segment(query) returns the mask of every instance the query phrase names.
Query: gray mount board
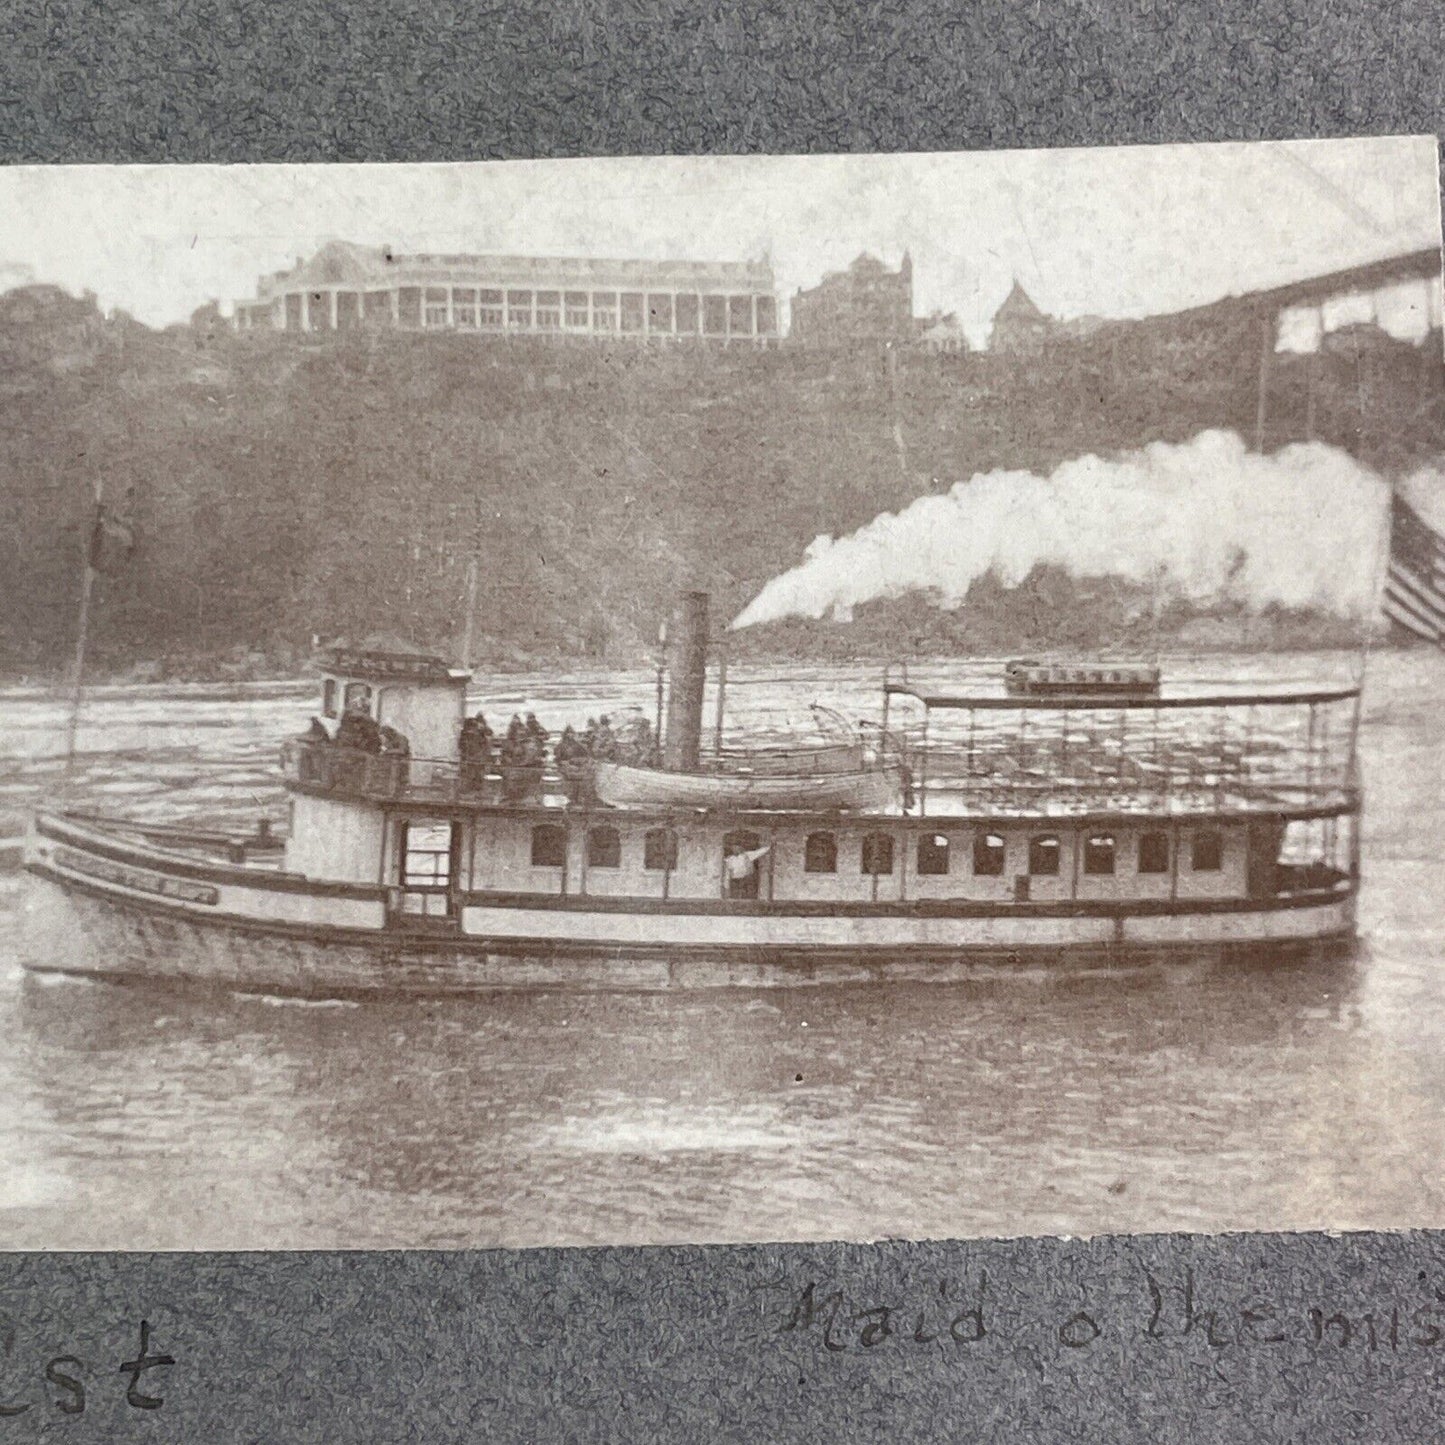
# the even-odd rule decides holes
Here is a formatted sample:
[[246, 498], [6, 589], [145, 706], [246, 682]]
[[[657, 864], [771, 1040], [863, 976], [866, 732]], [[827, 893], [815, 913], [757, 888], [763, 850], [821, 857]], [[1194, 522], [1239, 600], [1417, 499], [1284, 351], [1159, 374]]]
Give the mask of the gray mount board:
[[[1428, 1315], [1445, 1290], [1445, 1239], [1427, 1235], [1148, 1237], [1093, 1240], [355, 1255], [19, 1255], [0, 1257], [2, 1406], [0, 1440], [471, 1441], [1431, 1441], [1442, 1437], [1445, 1364]], [[570, 3], [505, 7], [402, 3], [101, 6], [84, 0], [13, 0], [0, 17], [0, 154], [9, 162], [408, 160], [612, 153], [893, 150], [1439, 132], [1445, 111], [1440, 14], [1434, 3], [1050, 3], [710, 6]], [[146, 1353], [175, 1360], [137, 1372], [142, 1318], [152, 1327]], [[981, 1290], [985, 1338], [967, 1344], [972, 1309]]]
[[[390, 1441], [640, 1441], [833, 1442], [1032, 1441], [1437, 1441], [1445, 1393], [1445, 1238], [1426, 1236], [1230, 1236], [593, 1250], [67, 1256], [12, 1255], [3, 1262], [0, 1407], [25, 1412], [0, 1419], [0, 1440], [326, 1441], [328, 1445]], [[143, 1321], [153, 1364], [137, 1373]]]

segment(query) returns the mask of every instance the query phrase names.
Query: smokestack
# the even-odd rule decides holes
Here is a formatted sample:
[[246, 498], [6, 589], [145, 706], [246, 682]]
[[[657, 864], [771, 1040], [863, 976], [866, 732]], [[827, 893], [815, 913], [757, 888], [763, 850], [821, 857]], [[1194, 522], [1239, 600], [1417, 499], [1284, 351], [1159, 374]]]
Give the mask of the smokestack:
[[668, 628], [668, 697], [666, 730], [664, 740], [664, 766], [671, 771], [697, 771], [699, 767], [708, 635], [708, 596], [704, 591], [682, 593]]

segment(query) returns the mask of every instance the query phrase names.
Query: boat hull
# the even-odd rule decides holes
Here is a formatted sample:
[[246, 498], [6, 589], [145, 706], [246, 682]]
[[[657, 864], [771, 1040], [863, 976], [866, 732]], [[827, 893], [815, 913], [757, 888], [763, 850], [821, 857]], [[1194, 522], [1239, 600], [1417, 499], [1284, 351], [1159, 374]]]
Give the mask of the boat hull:
[[242, 870], [218, 870], [219, 883], [197, 881], [195, 869], [168, 865], [151, 852], [128, 864], [110, 850], [91, 852], [73, 837], [37, 839], [26, 855], [30, 879], [22, 937], [22, 961], [33, 971], [217, 986], [248, 991], [320, 996], [475, 993], [546, 988], [627, 990], [957, 980], [980, 968], [1131, 966], [1169, 959], [1197, 962], [1236, 957], [1277, 959], [1347, 951], [1354, 933], [1354, 896], [1305, 897], [1272, 907], [1204, 904], [1180, 912], [1138, 907], [853, 905], [831, 908], [730, 901], [668, 903], [596, 898], [467, 897], [454, 932], [408, 930], [385, 924], [379, 905], [372, 925], [345, 894], [302, 894], [224, 880]]

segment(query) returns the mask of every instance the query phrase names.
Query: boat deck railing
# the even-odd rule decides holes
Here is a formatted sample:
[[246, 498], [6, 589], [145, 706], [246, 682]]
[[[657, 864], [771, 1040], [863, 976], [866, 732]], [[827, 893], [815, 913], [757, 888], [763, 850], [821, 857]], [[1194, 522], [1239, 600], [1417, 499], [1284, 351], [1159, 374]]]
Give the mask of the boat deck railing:
[[1349, 785], [1298, 780], [1257, 780], [1241, 775], [1202, 775], [1193, 781], [1171, 781], [1168, 786], [1143, 786], [1115, 778], [1091, 779], [1030, 778], [1023, 776], [969, 780], [929, 780], [920, 792], [919, 812], [925, 816], [1068, 816], [1098, 814], [1152, 816], [1251, 813], [1355, 812], [1360, 806], [1360, 789]]
[[568, 782], [553, 768], [536, 765], [513, 767], [414, 757], [400, 754], [374, 754], [325, 742], [291, 738], [282, 745], [282, 769], [287, 782], [304, 789], [371, 801], [453, 802], [488, 805], [540, 801], [550, 794], [566, 794]]
[[[1223, 758], [1200, 751], [1138, 759], [1090, 760], [1080, 754], [1069, 768], [1029, 768], [1010, 758], [930, 759], [924, 775], [915, 756], [906, 797], [881, 812], [959, 817], [1060, 816], [1093, 814], [1148, 815], [1356, 811], [1360, 801], [1355, 770], [1294, 768], [1288, 758], [1248, 754]], [[285, 780], [303, 790], [366, 801], [468, 806], [563, 805], [591, 798], [588, 767], [561, 772], [551, 766], [506, 767], [370, 753], [338, 747], [334, 743], [293, 739], [282, 745]], [[819, 772], [820, 780], [839, 774]]]

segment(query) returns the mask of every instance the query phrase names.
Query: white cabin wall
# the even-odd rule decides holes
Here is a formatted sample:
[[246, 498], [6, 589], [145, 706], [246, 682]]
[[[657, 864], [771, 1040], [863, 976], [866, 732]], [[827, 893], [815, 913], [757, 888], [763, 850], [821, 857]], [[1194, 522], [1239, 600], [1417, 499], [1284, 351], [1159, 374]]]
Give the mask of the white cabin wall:
[[669, 897], [697, 900], [715, 900], [723, 896], [721, 834], [713, 828], [684, 825], [677, 826], [678, 840], [678, 865], [669, 879]]
[[[637, 822], [629, 824], [626, 819], [614, 820], [593, 816], [586, 827], [578, 826], [572, 841], [575, 852], [575, 865], [571, 874], [576, 883], [572, 891], [596, 897], [620, 897], [641, 895], [645, 889], [651, 893], [643, 867], [643, 835], [646, 829]], [[592, 829], [615, 828], [620, 838], [619, 866], [615, 868], [592, 865], [586, 862], [587, 838]], [[661, 882], [658, 874], [656, 891], [660, 897]], [[569, 863], [574, 856], [569, 851]]]
[[465, 714], [465, 686], [459, 682], [434, 683], [401, 681], [376, 684], [375, 715], [378, 723], [395, 728], [407, 737], [413, 758], [453, 760], [457, 759], [460, 728]]
[[1179, 833], [1178, 876], [1177, 897], [1183, 899], [1198, 899], [1244, 897], [1247, 891], [1247, 834], [1245, 828], [1226, 826], [1220, 829], [1223, 840], [1222, 868], [1217, 871], [1194, 871], [1191, 866], [1191, 827], [1183, 827]]
[[587, 829], [580, 824], [575, 828], [572, 849], [569, 859], [569, 883], [571, 891], [595, 897], [629, 897], [660, 900], [665, 896], [678, 900], [711, 900], [721, 897], [721, 835], [713, 830], [674, 825], [673, 831], [677, 834], [677, 867], [669, 873], [645, 869], [645, 837], [650, 828], [663, 825], [639, 820], [629, 823], [626, 818], [608, 819], [594, 814], [589, 826], [615, 826], [621, 834], [621, 866], [615, 869], [584, 866]]
[[[1244, 896], [1246, 887], [1247, 829], [1225, 826], [1222, 870], [1195, 873], [1190, 866], [1193, 825], [1166, 829], [1178, 851], [1176, 874], [1138, 874], [1138, 843], [1145, 826], [1094, 827], [1050, 823], [977, 825], [937, 822], [878, 828], [894, 837], [894, 871], [874, 879], [861, 870], [863, 837], [870, 829], [856, 819], [836, 828], [802, 825], [752, 828], [774, 851], [760, 862], [760, 900], [858, 903], [921, 899], [1006, 903], [1014, 901], [1016, 878], [1028, 874], [1029, 839], [1049, 833], [1060, 839], [1059, 874], [1028, 876], [1030, 902], [1208, 899]], [[656, 823], [645, 819], [558, 812], [544, 821], [567, 830], [567, 869], [531, 865], [532, 830], [542, 819], [491, 814], [468, 826], [460, 883], [471, 890], [617, 898], [662, 899], [708, 901], [724, 897], [721, 824], [677, 822], [678, 861], [670, 876], [644, 869], [645, 834]], [[288, 848], [288, 867], [304, 845], [310, 875], [375, 882], [380, 858], [379, 816], [353, 806], [298, 795], [297, 843]], [[585, 865], [587, 827], [614, 826], [621, 835], [621, 866], [615, 869]], [[837, 843], [837, 873], [812, 875], [804, 870], [806, 837], [813, 831], [832, 831]], [[1084, 841], [1093, 831], [1110, 831], [1116, 842], [1114, 874], [1090, 875], [1082, 871]], [[949, 872], [941, 876], [918, 873], [918, 841], [935, 831], [950, 837]], [[995, 876], [973, 874], [974, 837], [996, 832], [1005, 843], [1003, 873]], [[395, 842], [388, 848], [387, 879], [396, 872]], [[358, 826], [358, 818], [371, 816], [374, 827], [368, 836]]]
[[1171, 837], [1171, 848], [1175, 842], [1168, 827], [1161, 830], [1156, 827], [1148, 829], [1120, 827], [1110, 828], [1086, 828], [1079, 837], [1081, 856], [1085, 840], [1095, 833], [1110, 833], [1115, 839], [1115, 872], [1111, 875], [1089, 875], [1084, 872], [1081, 860], [1077, 895], [1079, 899], [1096, 901], [1140, 900], [1163, 901], [1171, 897], [1170, 871], [1154, 874], [1140, 874], [1138, 870], [1139, 837], [1146, 831], [1163, 831]]
[[806, 840], [811, 833], [831, 831], [825, 828], [798, 827], [777, 830], [772, 858], [774, 898], [782, 900], [825, 901], [851, 896], [843, 891], [847, 886], [845, 871], [849, 854], [844, 839], [833, 830], [838, 842], [838, 874], [808, 873], [804, 869]]
[[[533, 867], [531, 863], [533, 819], [502, 815], [484, 815], [475, 820], [470, 888], [479, 891], [529, 892], [557, 894], [562, 892], [563, 869], [556, 867]], [[566, 818], [560, 815], [546, 821], [566, 827]]]
[[[974, 901], [1008, 901], [1012, 896], [1012, 875], [1006, 862], [1002, 876], [976, 876], [973, 872], [973, 844], [976, 835], [997, 830], [932, 824], [909, 832], [907, 839], [907, 897], [932, 900], [963, 899]], [[929, 838], [936, 834], [949, 838], [948, 872], [944, 874], [921, 874], [918, 870], [918, 849], [920, 840]]]
[[[842, 827], [815, 826], [777, 829], [774, 851], [774, 899], [781, 900], [868, 902], [875, 898], [872, 875], [861, 870], [863, 838], [868, 832], [877, 831], [894, 837], [893, 873], [878, 875], [876, 897], [880, 902], [899, 899], [907, 835], [895, 833], [886, 823], [870, 828], [851, 823]], [[805, 868], [806, 839], [813, 832], [831, 832], [836, 840], [836, 873], [808, 873]], [[911, 860], [908, 865], [910, 887], [913, 871]]]
[[1076, 864], [1075, 854], [1080, 842], [1077, 836], [1070, 828], [1044, 824], [1031, 826], [1015, 838], [1010, 838], [1010, 863], [1017, 865], [1009, 875], [1010, 881], [1019, 874], [1029, 874], [1029, 844], [1032, 839], [1045, 836], [1057, 837], [1059, 844], [1059, 864], [1057, 874], [1028, 875], [1028, 900], [1034, 902], [1056, 902], [1073, 899]]
[[298, 793], [292, 795], [292, 821], [285, 852], [285, 869], [319, 880], [377, 884], [381, 869], [384, 816], [380, 810], [360, 804]]

